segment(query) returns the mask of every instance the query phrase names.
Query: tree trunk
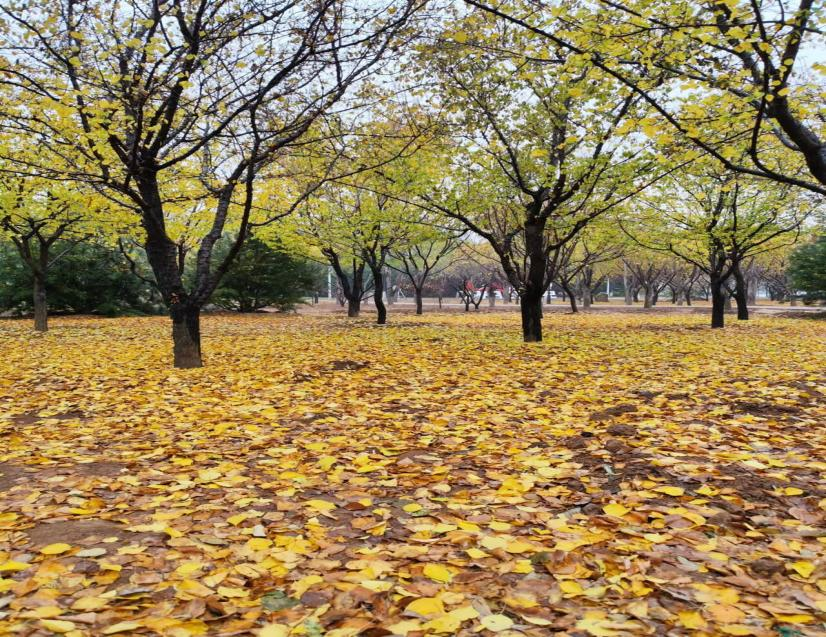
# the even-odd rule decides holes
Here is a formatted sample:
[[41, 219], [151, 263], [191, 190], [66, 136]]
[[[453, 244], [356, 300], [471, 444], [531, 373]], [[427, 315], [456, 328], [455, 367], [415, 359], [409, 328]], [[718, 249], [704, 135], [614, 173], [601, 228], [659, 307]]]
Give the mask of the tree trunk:
[[33, 297], [34, 319], [34, 330], [40, 332], [46, 332], [48, 329], [48, 313], [47, 296], [45, 276], [34, 272], [33, 281]]
[[200, 307], [181, 307], [173, 306], [171, 313], [173, 323], [172, 330], [174, 363], [174, 367], [182, 369], [197, 368], [203, 365], [201, 353], [200, 332]]
[[382, 325], [386, 324], [387, 320], [387, 310], [383, 298], [383, 286], [382, 282], [383, 276], [378, 273], [378, 280], [375, 279], [374, 295], [373, 296], [376, 309], [377, 324]]
[[564, 292], [565, 296], [568, 298], [572, 313], [578, 313], [578, 309], [577, 304], [576, 297], [572, 290], [566, 285], [562, 285]]
[[348, 317], [354, 318], [359, 316], [361, 307], [361, 298], [348, 298], [347, 301], [347, 313]]
[[633, 303], [632, 293], [631, 286], [631, 282], [630, 278], [628, 274], [628, 267], [626, 263], [623, 263], [623, 275], [624, 297], [624, 301], [625, 305], [632, 305]]
[[523, 338], [524, 342], [538, 342], [542, 341], [542, 310], [541, 306], [542, 302], [541, 294], [539, 297], [530, 299], [524, 297], [520, 299], [520, 307], [522, 323]]
[[746, 280], [738, 264], [733, 270], [735, 281], [735, 299], [737, 307], [737, 316], [738, 320], [749, 320], [748, 301], [748, 292]]
[[414, 288], [414, 292], [416, 311], [415, 313], [418, 315], [423, 315], [423, 302], [422, 293], [421, 289]]
[[648, 285], [644, 285], [644, 308], [649, 309], [653, 307], [653, 288]]
[[725, 304], [727, 296], [722, 280], [712, 276], [710, 285], [711, 291], [712, 310], [711, 323], [712, 328], [724, 328]]

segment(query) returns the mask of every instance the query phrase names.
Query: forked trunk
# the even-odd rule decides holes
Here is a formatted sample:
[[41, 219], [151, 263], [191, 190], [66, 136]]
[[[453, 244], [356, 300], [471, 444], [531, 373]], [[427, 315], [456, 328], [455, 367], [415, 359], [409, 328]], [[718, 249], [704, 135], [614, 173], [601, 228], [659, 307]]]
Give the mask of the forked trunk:
[[173, 324], [172, 328], [174, 367], [182, 369], [197, 368], [203, 365], [201, 353], [200, 332], [200, 307], [173, 307], [171, 312]]
[[531, 298], [521, 297], [520, 302], [523, 337], [524, 342], [538, 342], [542, 341], [542, 317], [541, 296], [538, 298]]
[[33, 278], [33, 298], [34, 320], [34, 330], [40, 332], [46, 332], [48, 329], [48, 310], [46, 286], [45, 277], [36, 273]]

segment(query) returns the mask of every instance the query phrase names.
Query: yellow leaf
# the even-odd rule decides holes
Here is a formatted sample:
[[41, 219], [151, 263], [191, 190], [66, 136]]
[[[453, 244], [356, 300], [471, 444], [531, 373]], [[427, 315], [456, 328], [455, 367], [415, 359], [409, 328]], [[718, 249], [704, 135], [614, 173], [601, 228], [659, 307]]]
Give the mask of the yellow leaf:
[[423, 570], [425, 576], [437, 582], [448, 583], [452, 580], [452, 575], [448, 569], [445, 566], [437, 564], [427, 564]]
[[706, 621], [698, 611], [680, 611], [678, 614], [680, 624], [687, 629], [699, 629], [706, 626]]
[[86, 596], [78, 598], [71, 606], [72, 610], [87, 611], [91, 611], [103, 608], [109, 604], [111, 600], [103, 597]]
[[479, 559], [490, 556], [489, 554], [476, 548], [471, 548], [466, 550], [466, 553], [473, 559]]
[[583, 589], [581, 585], [577, 582], [573, 580], [564, 580], [559, 583], [559, 586], [563, 593], [570, 595], [579, 595], [583, 593]]
[[505, 551], [509, 553], [518, 554], [526, 552], [535, 550], [532, 545], [524, 541], [519, 540], [515, 540], [507, 543], [504, 547]]
[[74, 622], [65, 620], [44, 619], [39, 623], [46, 629], [56, 633], [66, 633], [75, 629], [76, 626]]
[[327, 471], [337, 462], [337, 458], [333, 456], [325, 455], [326, 456], [321, 456], [317, 462], [318, 466], [323, 470]]
[[257, 551], [264, 550], [272, 546], [272, 541], [266, 538], [252, 538], [246, 542], [246, 546], [252, 550]]
[[684, 494], [684, 490], [682, 487], [670, 486], [662, 486], [657, 488], [653, 489], [654, 491], [675, 497], [680, 496]]
[[258, 632], [258, 637], [287, 637], [289, 634], [291, 629], [288, 625], [280, 624], [276, 624], [268, 624], [262, 627]]
[[102, 635], [108, 635], [135, 630], [139, 628], [143, 627], [143, 623], [136, 621], [124, 621], [109, 626], [102, 631]]
[[403, 506], [402, 509], [406, 512], [410, 513], [414, 513], [422, 510], [423, 507], [417, 503], [410, 503]]
[[41, 553], [47, 555], [57, 555], [65, 552], [71, 550], [71, 545], [64, 543], [55, 543], [43, 547], [40, 550]]
[[621, 517], [630, 511], [630, 509], [621, 504], [616, 503], [613, 503], [603, 506], [603, 511], [608, 515], [617, 517]]
[[405, 610], [426, 617], [431, 615], [444, 613], [444, 607], [441, 599], [433, 597], [426, 597], [417, 599], [408, 604]]
[[514, 624], [513, 620], [506, 616], [501, 614], [492, 614], [481, 618], [480, 622], [483, 627], [493, 632], [501, 632], [510, 629]]
[[800, 575], [805, 578], [809, 578], [814, 571], [815, 567], [813, 563], [808, 561], [797, 561], [791, 564], [792, 569], [796, 571]]
[[180, 565], [175, 569], [175, 573], [185, 578], [189, 577], [203, 568], [206, 565], [202, 562], [198, 561], [188, 561], [190, 562], [185, 562]]
[[0, 564], [0, 572], [7, 571], [21, 571], [31, 567], [31, 564], [15, 561], [8, 561]]
[[42, 606], [27, 614], [27, 617], [38, 618], [42, 619], [45, 618], [52, 618], [64, 614], [65, 610], [63, 608], [56, 606]]
[[321, 583], [324, 581], [323, 577], [316, 575], [308, 575], [295, 582], [292, 586], [292, 589], [296, 597], [300, 597], [302, 595], [311, 587], [316, 584]]
[[317, 499], [306, 501], [305, 505], [317, 511], [322, 512], [328, 512], [336, 508], [336, 505], [333, 503], [325, 500]]
[[226, 520], [235, 527], [242, 522], [247, 519], [248, 515], [245, 513], [240, 513], [230, 517]]

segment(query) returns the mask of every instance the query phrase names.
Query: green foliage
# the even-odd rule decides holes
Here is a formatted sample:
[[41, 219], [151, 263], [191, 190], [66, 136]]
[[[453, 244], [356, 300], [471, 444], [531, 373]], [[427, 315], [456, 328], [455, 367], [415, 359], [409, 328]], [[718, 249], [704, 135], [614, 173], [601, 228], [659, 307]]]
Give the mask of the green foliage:
[[[149, 314], [159, 312], [153, 290], [132, 273], [128, 263], [118, 251], [98, 245], [83, 242], [73, 247], [59, 242], [53, 246], [53, 254], [59, 254], [69, 249], [47, 273], [47, 291], [50, 310], [59, 312], [111, 316], [130, 314]], [[15, 314], [25, 314], [32, 311], [32, 271], [24, 265], [15, 247], [7, 242], [0, 246], [0, 312], [9, 312]]]
[[800, 246], [791, 254], [788, 272], [795, 287], [805, 293], [807, 300], [826, 300], [826, 235], [821, 235], [815, 241]]
[[[323, 267], [289, 254], [278, 244], [273, 247], [252, 236], [245, 243], [214, 295], [213, 302], [221, 308], [244, 312], [252, 312], [265, 307], [276, 307], [282, 311], [289, 309], [302, 302], [303, 297], [316, 291], [322, 287]], [[217, 249], [219, 259], [223, 258], [229, 248], [227, 243]]]

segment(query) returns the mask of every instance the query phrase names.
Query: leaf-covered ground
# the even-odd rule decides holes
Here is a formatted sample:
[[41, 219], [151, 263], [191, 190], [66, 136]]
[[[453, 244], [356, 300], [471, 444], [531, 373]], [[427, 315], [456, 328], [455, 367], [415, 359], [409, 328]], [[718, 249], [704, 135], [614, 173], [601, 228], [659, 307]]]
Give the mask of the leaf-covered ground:
[[702, 316], [612, 315], [549, 315], [544, 344], [520, 344], [517, 315], [406, 315], [385, 329], [339, 317], [209, 317], [204, 322], [207, 368], [185, 372], [170, 369], [166, 319], [62, 319], [47, 336], [35, 337], [26, 322], [0, 322], [0, 635], [109, 635], [408, 635], [823, 635], [826, 610], [826, 378], [826, 325], [821, 321], [764, 318], [712, 332]]

